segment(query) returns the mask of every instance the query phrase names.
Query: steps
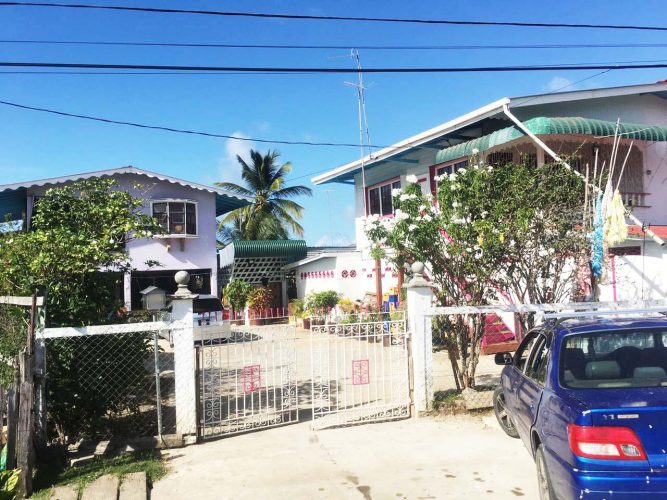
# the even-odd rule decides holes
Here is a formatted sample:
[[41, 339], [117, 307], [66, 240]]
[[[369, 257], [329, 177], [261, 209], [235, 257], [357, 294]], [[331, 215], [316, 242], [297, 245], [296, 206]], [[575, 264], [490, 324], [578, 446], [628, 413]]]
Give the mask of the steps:
[[498, 315], [493, 313], [486, 314], [486, 320], [484, 336], [482, 340], [481, 355], [488, 355], [500, 352], [513, 352], [518, 346], [515, 334], [509, 329]]
[[[129, 473], [123, 477], [121, 482], [117, 476], [109, 475], [104, 475], [87, 485], [81, 496], [81, 500], [148, 500], [148, 486], [145, 472]], [[54, 487], [50, 497], [51, 500], [78, 500], [78, 492], [75, 486], [70, 485]]]

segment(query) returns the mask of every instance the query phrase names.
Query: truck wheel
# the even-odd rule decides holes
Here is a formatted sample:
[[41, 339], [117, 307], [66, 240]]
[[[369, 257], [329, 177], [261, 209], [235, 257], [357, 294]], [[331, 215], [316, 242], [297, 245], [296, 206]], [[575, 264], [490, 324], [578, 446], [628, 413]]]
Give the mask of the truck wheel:
[[547, 467], [544, 449], [544, 445], [539, 445], [536, 454], [536, 467], [537, 471], [538, 487], [540, 495], [540, 500], [557, 500], [557, 496], [554, 492]]
[[513, 438], [518, 438], [519, 435], [513, 422], [507, 410], [504, 393], [500, 385], [495, 391], [493, 397], [494, 413], [503, 431], [509, 436]]

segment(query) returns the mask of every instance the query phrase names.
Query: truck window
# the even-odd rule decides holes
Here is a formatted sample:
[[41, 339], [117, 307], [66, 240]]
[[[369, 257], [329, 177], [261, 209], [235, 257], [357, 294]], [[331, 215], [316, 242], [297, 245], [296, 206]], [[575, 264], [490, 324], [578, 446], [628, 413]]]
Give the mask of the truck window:
[[559, 378], [562, 386], [577, 389], [590, 389], [642, 387], [667, 387], [667, 348], [664, 342], [667, 332], [663, 329], [649, 328], [627, 329], [623, 329], [573, 334], [564, 338], [560, 354]]
[[548, 353], [549, 351], [546, 339], [543, 335], [539, 335], [535, 342], [529, 358], [528, 364], [525, 371], [526, 375], [541, 385], [545, 385], [548, 361]]
[[533, 331], [528, 334], [524, 339], [518, 348], [516, 352], [514, 358], [515, 366], [523, 372], [530, 353], [537, 337], [538, 331]]

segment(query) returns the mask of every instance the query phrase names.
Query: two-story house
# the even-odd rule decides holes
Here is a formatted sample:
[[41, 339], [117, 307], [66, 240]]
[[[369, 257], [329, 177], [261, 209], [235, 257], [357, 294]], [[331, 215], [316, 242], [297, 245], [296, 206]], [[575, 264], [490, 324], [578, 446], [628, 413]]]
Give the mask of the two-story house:
[[393, 212], [391, 189], [405, 186], [405, 176], [416, 175], [425, 193], [435, 191], [435, 176], [452, 172], [466, 165], [472, 150], [478, 150], [487, 164], [500, 165], [510, 162], [530, 161], [537, 166], [553, 160], [547, 149], [565, 157], [577, 151], [577, 159], [572, 167], [583, 169], [587, 163], [592, 166], [596, 153], [600, 162], [609, 161], [616, 124], [620, 118], [621, 142], [619, 156], [624, 159], [632, 140], [633, 145], [620, 186], [625, 204], [636, 218], [628, 220], [630, 237], [620, 247], [611, 249], [607, 277], [601, 288], [601, 300], [619, 300], [663, 298], [667, 295], [667, 258], [661, 237], [667, 237], [667, 81], [653, 84], [553, 93], [501, 99], [380, 150], [361, 160], [353, 161], [313, 178], [316, 185], [334, 182], [354, 185], [357, 258], [359, 267], [369, 259], [367, 241], [363, 228], [363, 218], [371, 213], [391, 217]]
[[[143, 210], [156, 218], [166, 233], [150, 239], [137, 239], [127, 242], [127, 248], [134, 271], [124, 275], [122, 294], [127, 307], [138, 308], [142, 305], [140, 291], [150, 286], [156, 286], [172, 294], [175, 290], [174, 274], [180, 270], [187, 270], [191, 275], [190, 290], [200, 294], [218, 294], [218, 263], [216, 237], [216, 217], [248, 203], [246, 199], [218, 188], [203, 185], [147, 171], [132, 166], [5, 185], [0, 185], [0, 217], [4, 220], [22, 221], [24, 229], [28, 230], [35, 201], [44, 196], [48, 189], [85, 179], [104, 177], [115, 179], [119, 189], [126, 190], [144, 201]], [[157, 267], [148, 265], [149, 260], [160, 263]]]

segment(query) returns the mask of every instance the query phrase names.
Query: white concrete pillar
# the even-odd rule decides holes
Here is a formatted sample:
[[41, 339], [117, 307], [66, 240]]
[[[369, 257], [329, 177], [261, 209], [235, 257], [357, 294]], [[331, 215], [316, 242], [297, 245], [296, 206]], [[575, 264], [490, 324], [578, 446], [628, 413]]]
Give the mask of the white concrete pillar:
[[128, 272], [123, 274], [123, 287], [124, 305], [129, 312], [131, 309], [131, 301], [132, 297], [131, 292], [131, 273]]
[[250, 320], [249, 306], [247, 305], [245, 306], [244, 307], [244, 326], [248, 327], [251, 325]]
[[403, 287], [407, 289], [408, 326], [412, 340], [412, 377], [414, 385], [414, 405], [417, 413], [429, 410], [433, 400], [433, 350], [431, 317], [426, 315], [432, 306], [433, 294], [432, 285], [423, 278], [424, 267], [423, 263], [415, 262], [412, 266], [413, 278]]
[[176, 433], [182, 435], [186, 441], [191, 441], [184, 436], [197, 436], [197, 420], [196, 368], [195, 359], [193, 299], [198, 296], [188, 292], [187, 285], [189, 278], [189, 274], [183, 271], [176, 274], [175, 280], [179, 283], [179, 290], [172, 297], [172, 335], [174, 348], [175, 391], [176, 407]]

